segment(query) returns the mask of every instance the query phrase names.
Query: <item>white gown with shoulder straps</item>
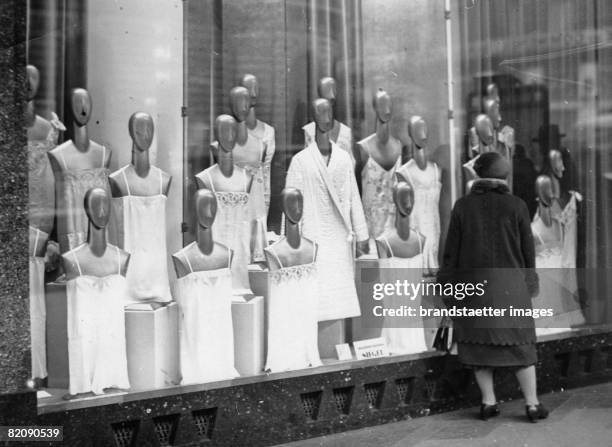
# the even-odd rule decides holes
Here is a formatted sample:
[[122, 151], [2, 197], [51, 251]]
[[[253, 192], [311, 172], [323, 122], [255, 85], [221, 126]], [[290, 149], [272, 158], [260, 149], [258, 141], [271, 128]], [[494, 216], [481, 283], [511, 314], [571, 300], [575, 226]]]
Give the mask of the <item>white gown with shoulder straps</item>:
[[69, 380], [69, 394], [74, 394], [90, 392], [102, 395], [104, 388], [115, 388], [126, 389], [130, 387], [128, 376], [126, 348], [124, 304], [127, 291], [126, 279], [121, 275], [121, 261], [119, 248], [108, 244], [107, 250], [116, 250], [117, 273], [101, 277], [83, 275], [78, 259], [74, 251], [71, 252], [79, 272], [79, 276], [67, 282]]
[[112, 212], [109, 227], [109, 237], [112, 242], [131, 254], [129, 265], [126, 277], [128, 288], [128, 303], [147, 301], [167, 302], [171, 300], [167, 259], [166, 240], [166, 206], [167, 198], [163, 193], [163, 178], [162, 171], [158, 168], [151, 165], [151, 170], [157, 170], [159, 178], [159, 193], [152, 196], [142, 196], [132, 195], [125, 171], [128, 165], [120, 170], [128, 192], [127, 196], [112, 199]]
[[308, 367], [321, 365], [318, 347], [318, 283], [314, 249], [312, 262], [306, 264], [293, 266], [284, 266], [276, 254], [270, 250], [281, 268], [270, 272], [269, 293], [267, 310], [268, 314], [267, 355], [266, 370], [273, 372], [302, 369]]
[[34, 256], [37, 252], [40, 239], [47, 240], [48, 236], [42, 231], [34, 227], [30, 226], [28, 231], [36, 233], [34, 245], [29, 257], [29, 298], [30, 320], [31, 348], [32, 378], [47, 378], [46, 339], [46, 309], [44, 283], [45, 266], [44, 257]]
[[[403, 317], [401, 321], [397, 318], [385, 317], [381, 336], [385, 338], [390, 354], [411, 354], [423, 352], [428, 350], [426, 343], [424, 325], [421, 316]], [[407, 280], [415, 285], [421, 283], [424, 267], [423, 248], [419, 237], [419, 254], [410, 258], [401, 258], [395, 256], [385, 235], [381, 236], [392, 257], [379, 260], [381, 283], [395, 283], [397, 279]], [[396, 308], [402, 305], [410, 306], [418, 312], [422, 301], [421, 295], [416, 296], [414, 300], [409, 300], [404, 296], [393, 296], [385, 296], [383, 303], [386, 309]]]
[[[228, 267], [207, 271], [194, 271], [187, 256], [183, 257], [191, 272], [175, 282], [174, 292], [179, 308], [179, 324], [180, 366], [183, 384], [208, 382], [236, 377], [239, 375], [234, 366], [234, 346], [232, 314], [232, 280], [230, 268], [231, 251], [228, 250]], [[193, 241], [186, 249], [197, 243]]]

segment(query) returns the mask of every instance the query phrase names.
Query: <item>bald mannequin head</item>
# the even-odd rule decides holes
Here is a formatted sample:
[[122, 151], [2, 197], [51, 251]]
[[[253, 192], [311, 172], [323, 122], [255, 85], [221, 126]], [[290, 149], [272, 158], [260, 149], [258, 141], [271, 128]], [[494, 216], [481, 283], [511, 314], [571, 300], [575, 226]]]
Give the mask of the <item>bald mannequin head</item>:
[[102, 229], [106, 227], [109, 221], [110, 215], [110, 198], [107, 192], [101, 188], [92, 188], [86, 192], [84, 199], [84, 207], [87, 215], [91, 223], [97, 228]]
[[148, 113], [142, 112], [135, 112], [130, 118], [128, 123], [129, 133], [133, 141], [136, 148], [141, 151], [145, 151], [149, 149], [153, 140], [154, 132], [154, 125], [153, 118]]

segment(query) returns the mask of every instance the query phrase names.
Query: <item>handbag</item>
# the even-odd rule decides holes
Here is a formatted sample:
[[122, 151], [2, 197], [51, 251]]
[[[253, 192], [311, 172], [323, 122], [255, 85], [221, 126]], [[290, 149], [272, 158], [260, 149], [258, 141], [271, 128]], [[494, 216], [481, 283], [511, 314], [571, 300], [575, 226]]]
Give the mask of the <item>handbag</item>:
[[452, 320], [448, 317], [443, 317], [439, 327], [434, 338], [433, 345], [433, 349], [450, 354], [457, 354], [457, 344], [453, 342], [453, 331]]

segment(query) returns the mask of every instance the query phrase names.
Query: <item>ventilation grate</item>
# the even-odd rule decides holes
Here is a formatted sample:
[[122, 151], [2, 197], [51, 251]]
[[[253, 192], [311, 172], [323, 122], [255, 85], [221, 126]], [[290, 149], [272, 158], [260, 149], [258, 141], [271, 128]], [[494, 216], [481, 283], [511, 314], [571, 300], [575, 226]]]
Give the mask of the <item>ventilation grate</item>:
[[154, 418], [153, 420], [155, 432], [158, 438], [160, 446], [163, 447], [171, 446], [173, 444], [179, 417], [179, 415], [168, 415]]
[[412, 401], [414, 389], [415, 377], [410, 377], [408, 378], [401, 378], [396, 380], [396, 385], [399, 399], [401, 404], [408, 404]]
[[570, 353], [561, 353], [563, 354], [558, 354], [554, 356], [555, 362], [557, 366], [560, 376], [564, 377], [568, 377], [570, 360]]
[[430, 401], [434, 401], [436, 398], [437, 385], [437, 381], [434, 377], [430, 376], [426, 376], [424, 377], [425, 387], [425, 397]]
[[211, 440], [213, 432], [217, 413], [217, 407], [211, 408], [198, 410], [193, 412], [192, 415], [198, 431], [199, 437]]
[[333, 397], [335, 405], [338, 411], [342, 414], [349, 415], [354, 386], [345, 387], [333, 389]]
[[369, 408], [374, 409], [378, 409], [381, 407], [383, 395], [384, 395], [385, 381], [382, 382], [372, 383], [364, 385], [364, 389], [367, 402], [368, 402]]
[[317, 420], [322, 396], [322, 391], [314, 391], [316, 392], [305, 393], [300, 395], [303, 409], [305, 414], [308, 419], [313, 421]]
[[139, 421], [125, 421], [117, 423], [111, 425], [112, 428], [116, 446], [119, 447], [131, 447], [135, 446], [136, 436], [139, 424]]
[[586, 350], [578, 352], [578, 356], [580, 364], [580, 368], [581, 372], [586, 373], [592, 373], [592, 368], [593, 362], [594, 350]]

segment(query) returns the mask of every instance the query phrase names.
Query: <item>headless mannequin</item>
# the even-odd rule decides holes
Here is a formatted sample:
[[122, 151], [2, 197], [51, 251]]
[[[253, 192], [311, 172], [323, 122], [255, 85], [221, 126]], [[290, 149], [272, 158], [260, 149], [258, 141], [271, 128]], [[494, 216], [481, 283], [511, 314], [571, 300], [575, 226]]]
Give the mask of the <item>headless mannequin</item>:
[[[288, 267], [312, 263], [316, 257], [317, 245], [308, 239], [301, 236], [299, 226], [303, 211], [303, 197], [301, 192], [295, 188], [286, 188], [281, 193], [281, 199], [283, 211], [285, 215], [285, 236], [264, 250], [268, 266], [271, 271], [277, 270], [283, 267]], [[280, 259], [282, 266], [278, 264], [278, 259]]]
[[[154, 130], [154, 125], [152, 117], [148, 114], [143, 112], [136, 112], [130, 117], [128, 126], [130, 135], [133, 141], [132, 148], [132, 162], [127, 168], [118, 170], [109, 176], [109, 180], [112, 196], [116, 198], [130, 195], [143, 196], [153, 196], [159, 194], [159, 178], [157, 174], [150, 176], [151, 166], [149, 160], [149, 149], [153, 140]], [[162, 193], [167, 196], [171, 182], [171, 176], [162, 171]], [[122, 170], [129, 184], [129, 192], [123, 176]]]
[[[196, 237], [196, 243], [188, 246], [176, 253], [172, 255], [175, 270], [178, 278], [184, 277], [192, 272], [216, 270], [230, 267], [231, 263], [231, 250], [224, 245], [213, 241], [212, 227], [217, 211], [217, 201], [214, 193], [206, 189], [201, 189], [196, 192], [194, 200], [198, 223]], [[189, 264], [185, 261], [185, 257], [189, 260]]]
[[[244, 179], [243, 175], [235, 175], [239, 172], [243, 172], [244, 169], [234, 165], [233, 150], [236, 143], [237, 131], [237, 124], [235, 119], [229, 115], [219, 115], [215, 121], [215, 132], [217, 155], [217, 165], [218, 169], [210, 170], [209, 172], [213, 182], [215, 190], [222, 192], [240, 192], [244, 191]], [[196, 182], [199, 189], [205, 188], [213, 191], [213, 187], [209, 183], [209, 178], [202, 173], [196, 174]], [[253, 179], [248, 173], [244, 172], [247, 177], [247, 185], [246, 192], [250, 192]]]
[[[332, 148], [330, 138], [330, 133], [334, 124], [333, 113], [331, 104], [327, 99], [320, 98], [313, 101], [313, 109], [316, 127], [315, 130], [315, 139], [318, 149], [322, 156], [326, 165], [329, 165]], [[368, 239], [361, 241], [357, 241], [356, 251], [356, 256], [358, 257], [369, 252]]]
[[[411, 185], [406, 182], [398, 182], [393, 189], [393, 197], [396, 209], [394, 228], [385, 232], [384, 236], [387, 242], [380, 238], [376, 240], [377, 251], [379, 258], [388, 258], [393, 256], [403, 258], [411, 258], [421, 253], [425, 241], [425, 237], [410, 227], [410, 214], [412, 210], [414, 202], [414, 192]], [[388, 250], [391, 245], [392, 253]]]
[[563, 176], [565, 169], [561, 152], [555, 149], [551, 149], [548, 154], [549, 159], [550, 173], [544, 174], [537, 177], [535, 186], [538, 199], [538, 213], [546, 226], [550, 227], [552, 224], [552, 207], [555, 200], [562, 210], [570, 200], [570, 194], [561, 190], [560, 180]]
[[[246, 144], [249, 137], [247, 123], [247, 119], [252, 110], [251, 103], [252, 99], [248, 89], [241, 86], [231, 88], [230, 95], [230, 107], [233, 115], [237, 122], [236, 131], [236, 138], [235, 143], [242, 147]], [[249, 151], [243, 150], [240, 154], [236, 154], [236, 160], [244, 164], [257, 167], [264, 162], [265, 156], [265, 149], [263, 152], [257, 151]]]
[[365, 140], [359, 142], [362, 166], [365, 166], [367, 159], [371, 156], [380, 166], [386, 170], [391, 170], [396, 163], [398, 158], [402, 155], [402, 143], [390, 134], [390, 124], [392, 108], [392, 100], [390, 96], [386, 91], [380, 89], [375, 95], [372, 103], [376, 113], [376, 143], [375, 147], [370, 147], [369, 151], [365, 149], [364, 144]]
[[[71, 280], [81, 275], [98, 277], [102, 277], [117, 274], [117, 256], [115, 250], [107, 250], [106, 229], [110, 215], [110, 199], [106, 191], [100, 188], [95, 188], [88, 191], [85, 197], [85, 210], [89, 220], [87, 242], [69, 252], [62, 255], [63, 266], [66, 273], [66, 280]], [[120, 274], [125, 277], [129, 263], [130, 254], [120, 249]], [[78, 266], [75, 260], [75, 255], [78, 260]]]
[[[71, 97], [71, 110], [74, 122], [73, 127], [74, 140], [70, 140], [57, 147], [48, 153], [54, 172], [59, 173], [65, 170], [80, 170], [98, 168], [102, 166], [108, 168], [111, 156], [111, 152], [108, 148], [104, 153], [103, 147], [97, 143], [90, 141], [88, 135], [87, 124], [91, 116], [92, 104], [89, 94], [85, 89], [79, 88], [72, 90]], [[105, 153], [105, 159], [101, 162], [102, 157]], [[65, 161], [66, 167], [63, 166]]]

